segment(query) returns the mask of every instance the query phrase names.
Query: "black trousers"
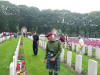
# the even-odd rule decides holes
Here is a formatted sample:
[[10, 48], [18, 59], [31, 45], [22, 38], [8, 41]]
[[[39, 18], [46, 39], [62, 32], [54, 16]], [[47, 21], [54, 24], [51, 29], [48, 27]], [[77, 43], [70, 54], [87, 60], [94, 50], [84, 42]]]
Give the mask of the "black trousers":
[[33, 49], [34, 55], [37, 55], [38, 53], [38, 44], [35, 42], [33, 42]]

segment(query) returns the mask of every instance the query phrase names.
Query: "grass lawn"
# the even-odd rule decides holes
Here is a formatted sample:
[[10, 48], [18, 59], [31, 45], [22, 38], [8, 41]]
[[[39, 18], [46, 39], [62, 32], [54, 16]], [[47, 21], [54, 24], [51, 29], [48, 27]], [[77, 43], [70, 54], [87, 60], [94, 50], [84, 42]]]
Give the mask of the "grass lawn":
[[[26, 38], [24, 38], [24, 51], [25, 55], [26, 67], [28, 74], [33, 75], [48, 75], [48, 70], [46, 68], [46, 64], [43, 63], [44, 55], [45, 55], [45, 51], [43, 51], [43, 49], [39, 47], [39, 49], [38, 56], [32, 56], [33, 54], [32, 45], [32, 41]], [[60, 75], [75, 75], [75, 73], [74, 73], [62, 64], [61, 63], [61, 68], [59, 74]]]
[[0, 44], [0, 75], [8, 75], [9, 73], [9, 66], [13, 59], [13, 57], [15, 50], [17, 46], [18, 40], [20, 39], [16, 38], [18, 39], [13, 38], [12, 40], [5, 41], [4, 43]]

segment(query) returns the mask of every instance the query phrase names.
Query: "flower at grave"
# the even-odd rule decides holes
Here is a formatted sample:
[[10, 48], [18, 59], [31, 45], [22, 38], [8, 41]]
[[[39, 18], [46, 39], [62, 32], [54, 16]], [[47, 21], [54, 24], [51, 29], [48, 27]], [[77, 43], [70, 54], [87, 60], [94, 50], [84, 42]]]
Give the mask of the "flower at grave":
[[17, 57], [20, 58], [20, 56]]
[[25, 65], [25, 61], [21, 63], [23, 64], [21, 65]]
[[18, 66], [20, 66], [19, 62], [17, 65]]
[[23, 75], [23, 71], [20, 71], [20, 75]]
[[21, 40], [20, 45], [23, 45], [23, 41], [22, 42]]
[[25, 72], [25, 69], [22, 71]]
[[24, 56], [20, 56], [22, 57], [19, 59], [24, 60]]
[[71, 50], [72, 49], [72, 45], [69, 43], [68, 44], [68, 50]]
[[21, 57], [24, 58], [24, 56]]
[[20, 66], [17, 66], [16, 69], [18, 72], [20, 70]]
[[24, 50], [23, 46], [21, 49], [22, 50]]
[[22, 68], [24, 68], [25, 62], [24, 60], [22, 63]]
[[24, 49], [21, 45], [19, 49], [21, 50], [25, 50]]

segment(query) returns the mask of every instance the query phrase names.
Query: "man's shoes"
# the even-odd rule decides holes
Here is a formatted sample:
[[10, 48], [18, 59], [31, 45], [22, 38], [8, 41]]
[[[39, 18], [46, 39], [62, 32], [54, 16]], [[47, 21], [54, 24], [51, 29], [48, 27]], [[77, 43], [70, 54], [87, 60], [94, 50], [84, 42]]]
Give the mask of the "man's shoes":
[[32, 54], [34, 55], [32, 56], [38, 56], [36, 55]]

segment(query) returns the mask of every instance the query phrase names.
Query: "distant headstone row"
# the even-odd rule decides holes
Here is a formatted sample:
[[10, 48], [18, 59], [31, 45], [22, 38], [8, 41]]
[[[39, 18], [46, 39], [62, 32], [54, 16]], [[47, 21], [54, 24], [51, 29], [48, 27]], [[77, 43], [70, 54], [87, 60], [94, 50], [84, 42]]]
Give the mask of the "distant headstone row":
[[[95, 47], [95, 49], [93, 46], [89, 45], [88, 46], [86, 45], [85, 44], [82, 50], [82, 54], [85, 54], [87, 51], [87, 55], [90, 57], [94, 56], [93, 55], [93, 51], [95, 55], [96, 60], [97, 59], [100, 60], [100, 48], [99, 47]], [[79, 52], [79, 50], [77, 44], [73, 43], [72, 44], [72, 51], [75, 51], [75, 49], [78, 54]]]
[[22, 38], [20, 38], [16, 49], [15, 53], [13, 57], [13, 61], [11, 63], [9, 68], [10, 70], [10, 75], [17, 75], [16, 70], [17, 63], [19, 50], [20, 43], [20, 39]]
[[11, 36], [7, 36], [5, 37], [0, 37], [0, 43], [1, 43], [9, 39], [10, 37]]

